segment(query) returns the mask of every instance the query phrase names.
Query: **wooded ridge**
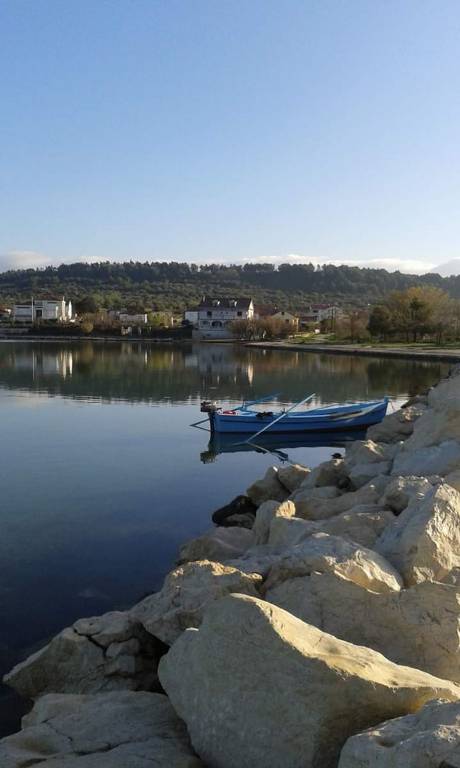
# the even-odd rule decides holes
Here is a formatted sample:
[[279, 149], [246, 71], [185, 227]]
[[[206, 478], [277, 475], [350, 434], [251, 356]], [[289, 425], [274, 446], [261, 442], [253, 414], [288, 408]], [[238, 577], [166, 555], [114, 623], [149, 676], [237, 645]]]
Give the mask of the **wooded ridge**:
[[26, 299], [31, 295], [64, 294], [73, 301], [91, 294], [100, 306], [120, 306], [129, 302], [161, 309], [181, 310], [196, 303], [204, 294], [227, 296], [236, 295], [251, 295], [257, 303], [265, 303], [288, 309], [301, 310], [320, 297], [361, 306], [376, 302], [391, 291], [402, 290], [418, 285], [442, 288], [455, 298], [460, 298], [460, 276], [444, 278], [436, 274], [412, 275], [378, 269], [345, 266], [324, 265], [320, 267], [308, 263], [300, 265], [283, 264], [277, 267], [269, 263], [263, 264], [226, 265], [216, 264], [201, 265], [173, 262], [133, 262], [114, 263], [109, 261], [89, 264], [81, 262], [37, 269], [11, 270], [0, 274], [0, 297], [3, 302]]

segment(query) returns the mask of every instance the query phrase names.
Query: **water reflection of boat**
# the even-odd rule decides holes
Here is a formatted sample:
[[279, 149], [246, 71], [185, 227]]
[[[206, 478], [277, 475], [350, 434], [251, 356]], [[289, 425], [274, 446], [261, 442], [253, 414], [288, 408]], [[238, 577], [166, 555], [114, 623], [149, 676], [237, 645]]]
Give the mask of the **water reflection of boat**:
[[254, 443], [248, 442], [246, 435], [240, 435], [225, 433], [214, 433], [211, 437], [206, 451], [201, 452], [200, 456], [203, 463], [209, 463], [215, 461], [220, 454], [227, 453], [252, 452], [273, 453], [283, 460], [288, 460], [287, 450], [298, 448], [331, 447], [344, 448], [350, 441], [364, 439], [367, 430], [355, 430], [350, 431], [312, 433], [306, 434], [271, 434], [267, 433], [258, 437]]

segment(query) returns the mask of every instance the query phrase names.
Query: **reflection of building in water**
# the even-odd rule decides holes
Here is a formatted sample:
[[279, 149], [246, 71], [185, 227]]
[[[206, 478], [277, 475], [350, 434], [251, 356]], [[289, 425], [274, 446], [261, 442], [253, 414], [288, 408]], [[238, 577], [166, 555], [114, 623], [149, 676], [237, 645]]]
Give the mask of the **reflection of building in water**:
[[241, 384], [252, 384], [254, 372], [253, 364], [247, 356], [240, 357], [235, 354], [235, 348], [231, 345], [200, 344], [193, 347], [192, 353], [187, 357], [186, 366], [197, 368], [207, 386], [220, 383], [224, 379]]
[[37, 349], [33, 349], [24, 354], [14, 354], [12, 361], [12, 367], [18, 371], [30, 371], [34, 379], [36, 375], [57, 375], [63, 378], [72, 375], [73, 369], [73, 351], [65, 348], [54, 352]]

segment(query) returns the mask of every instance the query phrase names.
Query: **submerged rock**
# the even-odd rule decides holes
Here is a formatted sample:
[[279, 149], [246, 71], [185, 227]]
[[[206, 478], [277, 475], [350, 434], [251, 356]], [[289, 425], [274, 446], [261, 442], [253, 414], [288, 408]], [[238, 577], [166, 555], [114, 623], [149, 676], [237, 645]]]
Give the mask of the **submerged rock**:
[[212, 515], [212, 520], [216, 525], [225, 526], [235, 524], [230, 522], [235, 516], [249, 516], [253, 518], [255, 517], [257, 507], [253, 503], [246, 495], [239, 495], [228, 504], [216, 510]]
[[23, 730], [0, 741], [0, 764], [2, 768], [26, 768], [37, 765], [41, 768], [150, 768], [204, 768], [203, 764], [193, 752], [184, 723], [176, 715], [166, 696], [147, 692], [114, 692], [100, 695], [76, 695], [62, 694], [45, 696], [36, 703], [32, 712], [23, 719]]
[[204, 762], [219, 768], [335, 768], [341, 748], [349, 736], [379, 721], [413, 712], [432, 698], [458, 699], [460, 689], [451, 683], [410, 668], [396, 665], [370, 649], [351, 645], [302, 622], [284, 611], [261, 600], [239, 595], [231, 595], [211, 605], [199, 630], [186, 630], [160, 663], [160, 679], [176, 711], [185, 722], [194, 747]]

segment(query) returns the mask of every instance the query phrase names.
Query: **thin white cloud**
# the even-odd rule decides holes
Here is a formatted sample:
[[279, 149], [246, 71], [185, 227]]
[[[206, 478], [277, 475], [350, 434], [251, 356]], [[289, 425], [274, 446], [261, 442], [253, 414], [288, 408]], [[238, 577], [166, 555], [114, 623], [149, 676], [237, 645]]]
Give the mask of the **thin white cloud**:
[[10, 270], [37, 268], [62, 264], [66, 264], [78, 262], [92, 263], [106, 261], [106, 257], [84, 255], [78, 258], [65, 258], [53, 259], [40, 252], [32, 250], [12, 250], [4, 253], [0, 253], [0, 272]]
[[[344, 265], [370, 268], [383, 269], [390, 271], [399, 271], [411, 274], [423, 274], [434, 269], [437, 264], [415, 259], [384, 258], [363, 260], [341, 259], [324, 259], [292, 253], [282, 255], [258, 256], [247, 259], [212, 259], [213, 263], [231, 264], [256, 263], [269, 263], [277, 265], [285, 263], [298, 264], [305, 264], [310, 263], [317, 267], [326, 264], [338, 266]], [[108, 260], [106, 256], [84, 255], [78, 258], [69, 258], [51, 259], [44, 254], [33, 250], [12, 250], [5, 253], [0, 253], [0, 272], [12, 269], [19, 269], [36, 268], [67, 263], [83, 262], [88, 263], [102, 262]], [[194, 259], [195, 263], [202, 264], [212, 262], [208, 259], [204, 260]]]
[[0, 270], [5, 271], [11, 269], [22, 269], [42, 267], [47, 265], [49, 263], [49, 259], [43, 254], [33, 250], [12, 250], [5, 253], [0, 253]]
[[282, 256], [278, 256], [258, 257], [245, 260], [249, 263], [271, 263], [277, 265], [284, 263], [297, 264], [303, 264], [310, 263], [317, 267], [326, 264], [338, 266], [344, 265], [365, 268], [384, 269], [391, 272], [399, 270], [399, 271], [410, 274], [422, 274], [428, 272], [434, 267], [434, 263], [429, 263], [424, 260], [388, 258], [361, 260], [341, 259], [321, 259], [313, 257], [308, 257], [293, 253]]

